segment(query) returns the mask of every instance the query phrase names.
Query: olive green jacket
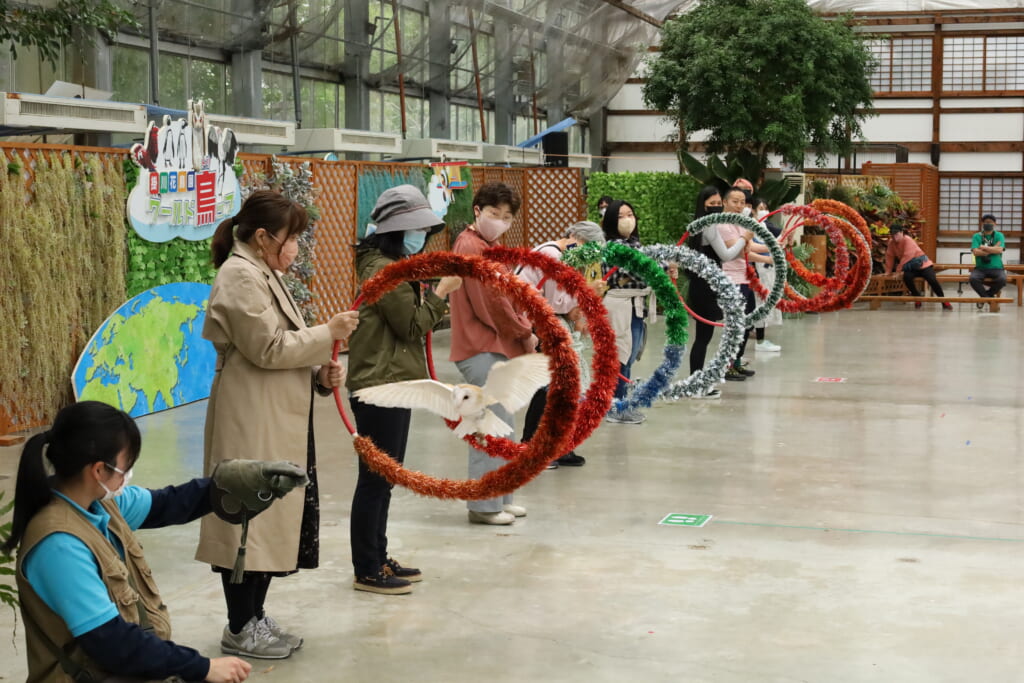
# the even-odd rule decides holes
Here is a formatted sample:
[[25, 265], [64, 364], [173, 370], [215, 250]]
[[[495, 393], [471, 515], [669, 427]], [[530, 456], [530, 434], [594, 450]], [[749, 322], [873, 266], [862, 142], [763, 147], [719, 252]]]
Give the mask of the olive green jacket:
[[[445, 301], [429, 291], [421, 293], [418, 283], [404, 282], [372, 304], [360, 307], [359, 324], [349, 339], [349, 358], [346, 385], [349, 391], [394, 382], [427, 378], [428, 374], [424, 346], [425, 335], [443, 319], [446, 308]], [[374, 248], [359, 248], [356, 257], [357, 276], [361, 284], [394, 261]]]

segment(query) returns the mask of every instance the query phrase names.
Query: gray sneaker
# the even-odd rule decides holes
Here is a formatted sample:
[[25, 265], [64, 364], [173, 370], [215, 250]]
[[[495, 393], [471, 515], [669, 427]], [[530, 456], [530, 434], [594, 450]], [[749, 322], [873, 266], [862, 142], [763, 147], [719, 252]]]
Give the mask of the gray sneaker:
[[263, 659], [283, 659], [289, 657], [292, 653], [292, 648], [284, 641], [280, 639], [272, 633], [264, 620], [257, 620], [254, 616], [243, 628], [239, 634], [233, 634], [228, 626], [225, 626], [221, 642], [221, 650], [224, 654]]
[[631, 409], [620, 413], [620, 422], [626, 424], [640, 424], [646, 421], [646, 416], [638, 411]]
[[271, 616], [265, 615], [262, 620], [267, 626], [270, 632], [275, 636], [289, 645], [293, 651], [300, 649], [304, 641], [302, 637], [285, 632]]

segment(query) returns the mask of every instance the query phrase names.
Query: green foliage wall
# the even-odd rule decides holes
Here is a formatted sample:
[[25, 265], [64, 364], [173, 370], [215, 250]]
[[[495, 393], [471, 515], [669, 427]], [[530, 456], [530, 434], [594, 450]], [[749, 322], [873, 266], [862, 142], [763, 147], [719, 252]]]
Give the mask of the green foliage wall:
[[[211, 258], [211, 239], [192, 241], [177, 239], [162, 243], [149, 242], [140, 237], [134, 230], [127, 229], [127, 247], [128, 259], [126, 277], [127, 299], [151, 288], [175, 282], [199, 282], [211, 284], [216, 273]], [[138, 180], [138, 167], [129, 159], [123, 162], [127, 191], [129, 195]]]
[[668, 172], [624, 172], [620, 173], [592, 173], [587, 186], [588, 218], [600, 223], [600, 216], [597, 210], [598, 199], [604, 195], [630, 202], [636, 213], [642, 242], [646, 244], [663, 243], [675, 243], [682, 235], [693, 216], [693, 210], [701, 184], [692, 177]]

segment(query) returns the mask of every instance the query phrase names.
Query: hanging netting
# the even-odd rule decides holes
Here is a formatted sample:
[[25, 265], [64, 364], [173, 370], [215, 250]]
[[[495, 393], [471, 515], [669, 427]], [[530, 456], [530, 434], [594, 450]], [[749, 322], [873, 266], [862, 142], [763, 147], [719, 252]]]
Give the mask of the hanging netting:
[[[355, 6], [352, 0], [165, 0], [160, 2], [158, 20], [162, 39], [226, 52], [261, 49], [265, 64], [290, 65], [295, 49], [301, 66], [337, 80], [360, 72], [371, 87], [388, 90], [397, 86], [401, 74], [408, 96], [422, 98], [441, 92], [449, 101], [475, 105], [479, 98], [493, 106], [496, 95], [513, 95], [513, 104], [522, 111], [551, 108], [583, 119], [605, 104], [634, 72], [649, 46], [658, 42], [658, 23], [690, 2], [654, 0], [464, 0], [428, 7], [426, 0], [369, 0], [367, 21], [346, 23], [346, 8]], [[146, 27], [150, 0], [119, 0]]]

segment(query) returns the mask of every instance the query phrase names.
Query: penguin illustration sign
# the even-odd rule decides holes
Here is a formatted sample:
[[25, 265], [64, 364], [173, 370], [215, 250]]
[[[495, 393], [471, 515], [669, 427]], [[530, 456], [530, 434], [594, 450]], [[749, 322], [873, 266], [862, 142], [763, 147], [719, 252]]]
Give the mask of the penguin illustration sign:
[[131, 150], [131, 157], [140, 170], [139, 178], [127, 201], [127, 214], [131, 225], [142, 238], [153, 242], [165, 242], [178, 237], [192, 241], [210, 238], [219, 222], [236, 214], [241, 207], [241, 192], [234, 168], [238, 147], [234, 132], [228, 128], [220, 128], [208, 125], [202, 101], [189, 100], [187, 118], [172, 120], [171, 116], [164, 115], [162, 125], [150, 122], [143, 143], [136, 143]]

